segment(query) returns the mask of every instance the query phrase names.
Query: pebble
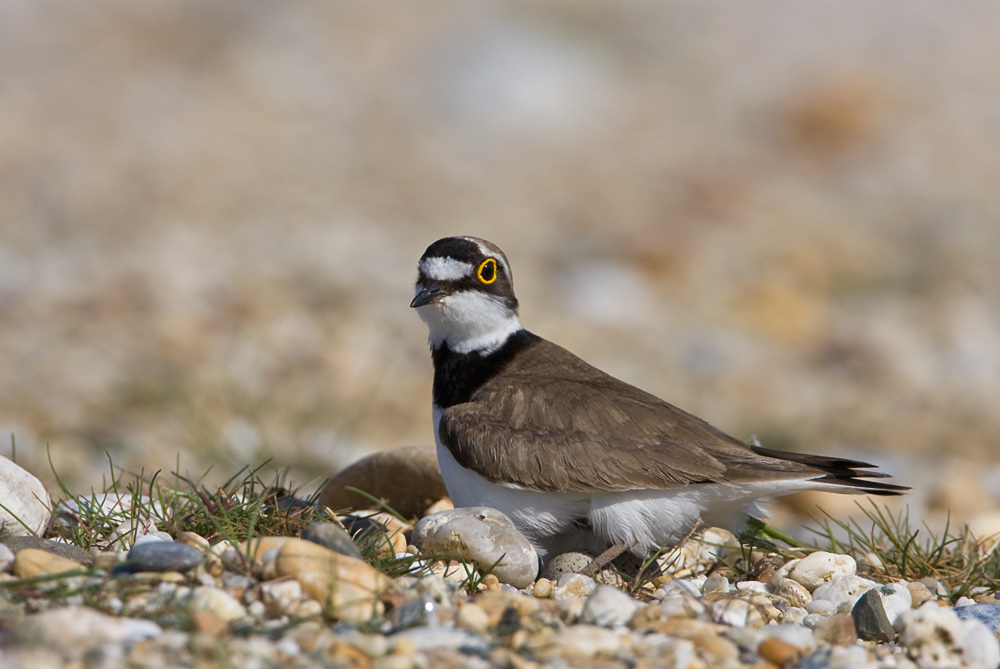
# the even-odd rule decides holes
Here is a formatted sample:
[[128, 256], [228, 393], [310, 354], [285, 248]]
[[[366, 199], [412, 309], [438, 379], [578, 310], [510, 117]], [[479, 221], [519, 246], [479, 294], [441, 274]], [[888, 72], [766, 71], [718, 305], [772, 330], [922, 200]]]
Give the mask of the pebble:
[[558, 600], [569, 598], [588, 598], [597, 588], [597, 584], [591, 577], [577, 573], [568, 573], [562, 575], [556, 583], [556, 587], [552, 596]]
[[275, 569], [278, 575], [291, 577], [298, 581], [306, 593], [324, 606], [324, 613], [329, 617], [356, 622], [365, 622], [384, 613], [384, 607], [378, 596], [388, 585], [387, 578], [364, 562], [335, 552], [313, 543], [299, 539], [285, 539], [276, 558]]
[[65, 573], [75, 571], [82, 571], [86, 568], [80, 563], [47, 551], [27, 548], [17, 552], [14, 559], [13, 572], [16, 577], [24, 579]]
[[317, 500], [318, 504], [329, 507], [336, 511], [348, 509], [369, 509], [373, 503], [371, 499], [348, 489], [353, 488], [361, 490], [378, 499], [385, 500], [386, 504], [406, 518], [419, 517], [429, 506], [447, 495], [447, 491], [437, 463], [436, 449], [428, 447], [404, 447], [379, 452], [363, 458], [340, 472], [325, 483], [320, 492]]
[[878, 590], [872, 589], [865, 592], [858, 600], [851, 611], [858, 638], [867, 641], [873, 641], [879, 643], [886, 643], [895, 639], [896, 633], [887, 615], [880, 596]]
[[88, 567], [94, 564], [94, 554], [73, 544], [49, 540], [33, 536], [16, 536], [3, 539], [1, 543], [15, 553], [25, 549], [32, 549], [41, 550], [72, 560]]
[[186, 543], [173, 541], [146, 541], [136, 544], [129, 550], [126, 561], [120, 567], [132, 572], [164, 572], [168, 571], [185, 572], [195, 568], [202, 563], [203, 553], [199, 550]]
[[791, 605], [797, 607], [804, 607], [812, 601], [812, 596], [808, 590], [801, 584], [790, 579], [786, 579], [777, 587], [776, 594], [787, 601]]
[[917, 608], [925, 602], [931, 600], [934, 596], [930, 589], [922, 582], [910, 582], [905, 585], [911, 596], [911, 608]]
[[309, 524], [300, 534], [301, 539], [315, 543], [331, 550], [360, 560], [364, 557], [349, 533], [340, 524], [329, 522], [318, 521]]
[[996, 634], [1000, 632], [1000, 604], [986, 604], [978, 603], [953, 609], [960, 620], [977, 620], [982, 623], [992, 632]]
[[834, 554], [822, 551], [818, 551], [803, 558], [790, 561], [777, 570], [772, 581], [775, 586], [780, 586], [782, 580], [788, 578], [799, 583], [811, 592], [815, 590], [820, 586], [841, 577], [853, 577], [857, 571], [857, 564], [853, 557], [846, 555]]
[[38, 536], [43, 535], [51, 520], [51, 502], [48, 494], [41, 482], [33, 475], [6, 457], [0, 455], [0, 538], [15, 536]]
[[494, 574], [500, 581], [518, 588], [524, 588], [534, 582], [538, 571], [538, 557], [533, 547], [502, 512], [488, 507], [469, 507], [449, 510], [425, 517], [418, 522], [413, 531], [412, 540], [422, 553], [430, 555], [459, 555], [475, 563], [480, 570]]
[[937, 667], [954, 666], [995, 669], [1000, 663], [1000, 646], [996, 637], [985, 624], [975, 619], [961, 620], [954, 609], [938, 606], [932, 602], [927, 602], [918, 609], [905, 612], [898, 617], [895, 627], [899, 635], [899, 641], [906, 649], [907, 655], [921, 667]]
[[15, 556], [14, 552], [4, 544], [0, 543], [0, 573], [7, 572], [13, 564]]
[[588, 597], [581, 616], [582, 622], [606, 627], [625, 626], [640, 607], [640, 603], [619, 589], [611, 586], [602, 585], [597, 587], [592, 594]]
[[[828, 582], [816, 588], [813, 592], [813, 604], [824, 600], [832, 603], [836, 607], [842, 604], [853, 606], [860, 597], [867, 591], [878, 586], [877, 583], [861, 577], [849, 575], [839, 576]], [[808, 610], [813, 610], [807, 605]]]
[[890, 624], [894, 624], [899, 615], [903, 612], [911, 609], [913, 605], [913, 597], [909, 588], [909, 583], [890, 583], [877, 587], [878, 593]]
[[820, 618], [813, 628], [814, 635], [817, 641], [836, 646], [849, 646], [854, 644], [858, 638], [856, 625], [853, 617], [848, 613], [838, 613], [825, 617]]

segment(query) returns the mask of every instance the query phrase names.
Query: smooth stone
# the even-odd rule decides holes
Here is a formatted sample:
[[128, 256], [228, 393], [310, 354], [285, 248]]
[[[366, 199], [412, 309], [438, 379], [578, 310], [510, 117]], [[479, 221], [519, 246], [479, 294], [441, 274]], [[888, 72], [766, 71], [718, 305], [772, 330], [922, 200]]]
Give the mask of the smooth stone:
[[911, 596], [911, 608], [917, 608], [925, 602], [934, 598], [934, 594], [930, 590], [923, 582], [909, 582], [906, 586]]
[[8, 537], [0, 541], [16, 554], [23, 549], [33, 549], [42, 550], [78, 562], [88, 567], [92, 566], [94, 562], [94, 556], [91, 552], [72, 544], [48, 540], [33, 536], [18, 536], [14, 537]]
[[581, 622], [589, 624], [594, 624], [604, 627], [625, 626], [642, 605], [637, 601], [619, 589], [605, 585], [597, 587], [593, 593], [588, 597], [582, 613]]
[[795, 663], [795, 669], [859, 669], [880, 666], [870, 662], [866, 649], [861, 645], [840, 646], [821, 647]]
[[389, 579], [363, 561], [340, 554], [318, 545], [301, 539], [287, 538], [282, 543], [275, 562], [275, 570], [278, 576], [288, 576], [296, 579], [308, 595], [324, 606], [324, 613], [329, 617], [359, 623], [368, 621], [384, 612], [384, 607], [377, 597], [388, 587]]
[[795, 646], [786, 642], [779, 638], [775, 637], [769, 637], [760, 642], [757, 652], [760, 657], [780, 667], [797, 658], [801, 655], [801, 650]]
[[967, 606], [955, 608], [954, 611], [960, 620], [977, 620], [983, 624], [994, 633], [1000, 633], [1000, 604], [992, 604], [978, 603]]
[[524, 588], [534, 582], [538, 571], [538, 558], [534, 549], [523, 534], [518, 531], [508, 517], [500, 511], [487, 507], [468, 507], [449, 510], [425, 517], [418, 522], [412, 533], [412, 542], [424, 555], [455, 555], [474, 562], [481, 572], [494, 574], [501, 583], [506, 583], [518, 588]]
[[728, 579], [724, 576], [720, 574], [713, 574], [707, 578], [701, 587], [701, 593], [706, 594], [717, 592], [728, 593], [730, 589], [730, 584]]
[[72, 571], [82, 571], [86, 568], [80, 563], [46, 551], [28, 548], [18, 551], [14, 558], [13, 569], [14, 575], [23, 579], [60, 574]]
[[777, 595], [787, 601], [790, 605], [803, 608], [811, 602], [813, 598], [809, 591], [802, 584], [790, 579], [785, 579], [778, 587], [776, 593]]
[[455, 619], [455, 623], [458, 628], [469, 630], [475, 632], [485, 632], [489, 625], [489, 615], [485, 609], [474, 603], [466, 603], [458, 609]]
[[296, 579], [263, 582], [259, 586], [261, 599], [268, 608], [283, 613], [290, 613], [303, 597], [303, 590], [301, 585]]
[[854, 618], [847, 612], [832, 615], [821, 620], [813, 627], [814, 636], [818, 641], [836, 646], [850, 646], [856, 643], [858, 637]]
[[81, 658], [87, 650], [106, 644], [131, 644], [158, 637], [163, 633], [161, 627], [153, 621], [114, 617], [85, 606], [67, 606], [47, 610], [27, 617], [18, 626], [20, 639], [31, 639], [39, 644], [50, 644], [61, 649], [68, 658]]
[[312, 542], [341, 554], [358, 559], [363, 559], [363, 555], [348, 532], [340, 526], [331, 522], [318, 521], [309, 524], [300, 534], [301, 539]]
[[405, 533], [411, 529], [409, 526], [390, 514], [373, 512], [364, 512], [359, 514], [349, 514], [338, 518], [363, 554], [373, 554], [382, 559], [390, 559], [395, 555], [406, 551], [407, 543]]
[[879, 643], [886, 643], [895, 639], [896, 634], [887, 615], [880, 596], [876, 589], [872, 589], [863, 594], [851, 610], [851, 615], [854, 621], [858, 638], [865, 641], [873, 641]]
[[884, 584], [877, 589], [890, 624], [894, 624], [899, 615], [903, 612], [912, 609], [913, 599], [908, 583], [897, 583]]
[[782, 566], [774, 575], [772, 582], [776, 586], [780, 586], [783, 579], [788, 578], [801, 584], [811, 592], [822, 585], [840, 577], [854, 576], [857, 571], [857, 564], [854, 558], [848, 555], [835, 554], [822, 551], [818, 551], [803, 558], [791, 561]]
[[8, 458], [0, 455], [0, 537], [21, 536], [38, 536], [43, 535], [51, 520], [51, 502], [48, 494], [41, 482], [34, 476]]
[[784, 623], [786, 624], [768, 625], [754, 631], [764, 636], [764, 638], [777, 638], [786, 643], [795, 647], [804, 653], [809, 652], [817, 646], [814, 631], [799, 625]]
[[[838, 577], [816, 588], [813, 592], [814, 603], [818, 600], [825, 600], [839, 606], [847, 601], [852, 607], [866, 591], [877, 588], [879, 584], [861, 577], [848, 575]], [[810, 606], [805, 607], [811, 611]]]
[[425, 509], [448, 494], [438, 465], [435, 448], [427, 447], [403, 447], [372, 454], [358, 461], [327, 480], [320, 491], [317, 502], [336, 511], [347, 509], [364, 509], [372, 507], [374, 503], [369, 498], [346, 489], [350, 487], [361, 490], [378, 499], [384, 500], [387, 505], [406, 518], [419, 518]]
[[451, 649], [473, 654], [483, 652], [488, 648], [485, 640], [466, 630], [460, 629], [440, 627], [415, 627], [395, 633], [389, 637], [390, 646], [398, 644], [402, 641], [408, 642], [416, 652], [421, 652], [434, 649]]
[[899, 641], [906, 649], [907, 655], [921, 667], [944, 666], [987, 668], [994, 669], [1000, 664], [1000, 646], [996, 637], [985, 624], [976, 619], [961, 620], [954, 608], [937, 606], [934, 602], [927, 602], [919, 608], [902, 613], [897, 620], [895, 628], [899, 636]]
[[[557, 646], [562, 648], [562, 653], [571, 657], [575, 656], [588, 658], [598, 654], [612, 654], [620, 648], [620, 638], [616, 633], [603, 627], [585, 624], [579, 624], [566, 627], [556, 633], [553, 640]], [[569, 661], [569, 666], [573, 666], [573, 662]]]
[[194, 589], [187, 601], [187, 611], [203, 611], [211, 613], [227, 623], [247, 617], [247, 612], [240, 602], [227, 592], [221, 589], [210, 586], [201, 586]]
[[12, 567], [15, 557], [14, 552], [4, 544], [0, 543], [0, 573], [7, 572]]
[[146, 541], [141, 543], [137, 543], [129, 550], [126, 560], [120, 567], [132, 572], [164, 572], [168, 571], [185, 572], [195, 568], [202, 562], [203, 552], [186, 543], [171, 541]]
[[588, 598], [597, 588], [597, 584], [591, 577], [577, 573], [570, 573], [561, 575], [556, 583], [556, 587], [552, 594], [553, 598], [559, 600], [570, 598]]

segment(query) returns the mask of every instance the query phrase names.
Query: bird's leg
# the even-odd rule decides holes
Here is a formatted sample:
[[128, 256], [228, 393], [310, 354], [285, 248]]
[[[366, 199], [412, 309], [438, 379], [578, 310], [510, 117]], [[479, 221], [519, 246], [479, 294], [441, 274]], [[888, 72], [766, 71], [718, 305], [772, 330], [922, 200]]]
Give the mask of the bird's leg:
[[590, 574], [597, 574], [628, 549], [629, 545], [622, 543], [618, 543], [611, 546], [592, 560], [585, 571]]

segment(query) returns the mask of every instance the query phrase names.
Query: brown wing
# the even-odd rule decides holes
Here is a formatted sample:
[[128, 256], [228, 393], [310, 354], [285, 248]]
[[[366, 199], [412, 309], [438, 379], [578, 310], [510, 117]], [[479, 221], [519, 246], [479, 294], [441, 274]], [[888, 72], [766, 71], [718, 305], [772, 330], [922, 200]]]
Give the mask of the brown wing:
[[543, 340], [523, 352], [503, 370], [503, 381], [494, 378], [477, 391], [470, 401], [444, 410], [439, 428], [442, 439], [459, 463], [491, 480], [515, 484], [528, 489], [590, 492], [638, 489], [672, 489], [696, 482], [741, 482], [817, 477], [836, 484], [854, 487], [863, 484], [879, 490], [896, 487], [855, 480], [855, 476], [882, 476], [853, 470], [870, 465], [853, 461], [775, 452], [748, 446], [713, 427], [708, 423], [591, 366], [555, 344]]

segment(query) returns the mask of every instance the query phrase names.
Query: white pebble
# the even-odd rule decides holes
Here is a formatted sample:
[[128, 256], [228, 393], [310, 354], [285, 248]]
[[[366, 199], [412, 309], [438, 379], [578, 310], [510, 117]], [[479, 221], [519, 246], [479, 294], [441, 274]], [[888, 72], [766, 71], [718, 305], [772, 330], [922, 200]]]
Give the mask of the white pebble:
[[847, 602], [851, 607], [867, 591], [878, 586], [875, 582], [854, 575], [847, 575], [838, 577], [816, 588], [813, 592], [814, 599], [823, 599], [833, 602], [836, 606]]
[[553, 593], [553, 598], [557, 600], [572, 597], [586, 598], [597, 589], [596, 582], [591, 578], [582, 574], [574, 573], [568, 573], [560, 576], [557, 582], [557, 586]]
[[835, 603], [825, 599], [814, 599], [805, 605], [805, 610], [811, 614], [818, 614], [824, 616], [829, 616], [836, 612], [837, 606]]
[[910, 610], [912, 603], [912, 596], [906, 584], [907, 583], [891, 583], [880, 587], [878, 591], [890, 624], [894, 624], [898, 616], [904, 612]]
[[906, 649], [908, 655], [922, 667], [962, 666], [977, 669], [995, 669], [1000, 662], [1000, 646], [995, 635], [982, 623], [977, 620], [960, 620], [952, 609], [938, 606], [932, 602], [927, 602], [918, 609], [904, 612], [897, 619], [895, 626], [901, 643]]
[[[819, 551], [799, 560], [785, 565], [776, 573], [776, 578], [780, 573], [782, 578], [789, 578], [801, 584], [811, 591], [839, 577], [854, 576], [857, 571], [857, 564], [854, 558], [850, 556]], [[789, 569], [784, 570], [791, 565]]]
[[641, 605], [631, 597], [619, 589], [609, 586], [599, 586], [588, 598], [582, 614], [582, 622], [608, 627], [621, 626], [626, 625]]

